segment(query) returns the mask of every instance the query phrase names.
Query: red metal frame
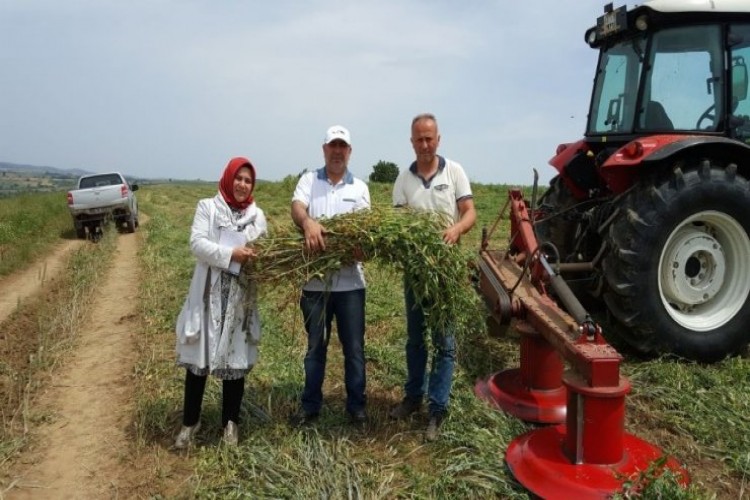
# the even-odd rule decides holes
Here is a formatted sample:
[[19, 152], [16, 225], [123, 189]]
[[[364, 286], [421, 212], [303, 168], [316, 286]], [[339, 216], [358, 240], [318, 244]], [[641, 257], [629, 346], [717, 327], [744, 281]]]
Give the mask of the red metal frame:
[[[625, 396], [630, 390], [630, 382], [620, 375], [621, 355], [606, 342], [598, 325], [579, 323], [546, 293], [553, 279], [542, 262], [530, 215], [520, 191], [512, 189], [509, 193], [512, 255], [489, 251], [484, 240], [480, 254], [483, 270], [479, 284], [485, 297], [493, 290], [492, 281], [500, 283], [510, 299], [510, 307], [500, 299], [489, 309], [500, 323], [509, 321], [509, 314], [516, 320], [515, 326], [521, 336], [521, 368], [497, 373], [476, 384], [474, 393], [499, 408], [524, 420], [542, 423], [561, 423], [561, 425], [533, 430], [513, 440], [506, 453], [506, 461], [514, 475], [524, 487], [543, 497], [604, 497], [620, 490], [624, 481], [645, 469], [663, 454], [658, 448], [624, 431]], [[673, 458], [668, 457], [665, 467], [675, 472], [685, 485], [689, 482], [689, 475]], [[563, 374], [563, 358], [571, 368]]]

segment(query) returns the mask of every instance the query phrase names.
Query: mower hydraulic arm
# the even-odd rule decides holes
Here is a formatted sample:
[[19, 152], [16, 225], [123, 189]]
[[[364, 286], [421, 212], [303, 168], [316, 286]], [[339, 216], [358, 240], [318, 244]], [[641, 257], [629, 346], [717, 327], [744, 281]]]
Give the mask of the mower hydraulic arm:
[[[511, 317], [523, 319], [533, 326], [587, 382], [592, 387], [615, 387], [620, 383], [619, 366], [622, 359], [619, 353], [604, 340], [599, 325], [592, 320], [559, 273], [555, 271], [537, 242], [532, 220], [519, 190], [511, 190], [509, 194], [511, 228], [510, 247], [512, 252], [489, 251], [487, 239], [482, 242], [479, 264], [480, 280], [480, 291], [488, 303], [492, 315], [501, 324], [509, 322]], [[562, 307], [547, 293], [548, 288], [554, 291]]]

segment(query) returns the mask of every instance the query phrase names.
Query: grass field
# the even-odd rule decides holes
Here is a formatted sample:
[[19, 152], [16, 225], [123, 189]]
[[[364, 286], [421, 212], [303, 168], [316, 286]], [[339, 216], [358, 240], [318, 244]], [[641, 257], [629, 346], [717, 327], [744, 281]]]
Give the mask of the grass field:
[[0, 199], [0, 277], [4, 276], [47, 253], [52, 246], [60, 242], [60, 238], [74, 234], [72, 220], [67, 207], [64, 191], [39, 194], [28, 194]]
[[[461, 339], [450, 414], [440, 442], [425, 444], [421, 438], [426, 421], [392, 422], [387, 417], [387, 408], [400, 400], [405, 375], [403, 302], [399, 276], [387, 266], [368, 265], [367, 343], [369, 412], [373, 423], [363, 432], [350, 427], [345, 416], [341, 353], [335, 340], [331, 342], [325, 390], [326, 403], [319, 424], [302, 432], [287, 426], [287, 415], [296, 409], [303, 379], [302, 364], [306, 341], [297, 304], [298, 288], [293, 285], [262, 291], [263, 338], [260, 363], [249, 377], [241, 446], [231, 452], [218, 448], [220, 408], [218, 384], [210, 385], [204, 407], [205, 445], [194, 452], [195, 474], [190, 481], [199, 496], [240, 496], [245, 492], [264, 497], [411, 498], [527, 498], [527, 493], [517, 485], [503, 464], [504, 451], [512, 440], [533, 426], [489, 408], [472, 393], [476, 379], [519, 364], [517, 341], [491, 338], [482, 330]], [[707, 474], [692, 470], [694, 485], [685, 493], [668, 480], [658, 481], [648, 490], [654, 498], [711, 498], [718, 482], [728, 483], [730, 492], [742, 492], [750, 466], [750, 416], [747, 394], [750, 384], [748, 360], [736, 358], [708, 367], [668, 360], [629, 360], [622, 368], [635, 387], [628, 401], [627, 430], [661, 447], [691, 465], [706, 469]], [[189, 227], [196, 199], [214, 194], [214, 186], [204, 188], [149, 188], [140, 193], [142, 209], [151, 215], [143, 257], [145, 276], [142, 301], [149, 328], [144, 332], [139, 381], [139, 426], [144, 444], [158, 442], [167, 446], [179, 424], [183, 373], [173, 366], [173, 325], [194, 265], [187, 246]], [[475, 186], [479, 223], [462, 244], [478, 248], [481, 227], [491, 225], [507, 194], [507, 186]], [[259, 185], [255, 196], [271, 221], [287, 223], [293, 181]], [[371, 185], [372, 204], [390, 204], [390, 185]]]
[[[334, 334], [331, 341], [324, 392], [326, 401], [317, 425], [301, 430], [288, 427], [287, 416], [296, 409], [303, 380], [302, 364], [306, 343], [298, 305], [299, 287], [293, 283], [261, 290], [262, 341], [260, 362], [248, 378], [238, 449], [220, 447], [220, 385], [210, 378], [203, 407], [204, 428], [199, 435], [199, 446], [176, 458], [168, 449], [180, 424], [184, 372], [174, 365], [174, 322], [185, 295], [194, 264], [188, 245], [189, 231], [197, 199], [215, 194], [215, 184], [144, 186], [138, 193], [140, 208], [149, 218], [139, 229], [143, 238], [139, 300], [143, 329], [138, 336], [139, 361], [135, 369], [136, 398], [134, 462], [143, 464], [143, 477], [154, 497], [243, 498], [529, 498], [504, 466], [504, 453], [511, 441], [534, 426], [493, 409], [473, 395], [475, 381], [497, 371], [519, 366], [518, 342], [513, 335], [496, 339], [480, 328], [461, 337], [450, 411], [439, 442], [424, 443], [425, 417], [397, 423], [387, 418], [387, 410], [403, 396], [405, 324], [400, 276], [388, 264], [367, 263], [367, 364], [370, 425], [363, 429], [350, 426], [345, 412], [341, 351]], [[694, 482], [684, 491], [669, 478], [650, 482], [645, 489], [640, 489], [653, 475], [647, 471], [622, 497], [667, 498], [746, 498], [750, 467], [750, 360], [740, 356], [709, 366], [670, 359], [642, 359], [624, 349], [622, 372], [633, 383], [632, 393], [627, 398], [626, 431], [660, 447], [686, 464]], [[56, 308], [41, 308], [37, 317], [2, 325], [6, 331], [69, 321], [65, 331], [75, 328], [75, 316], [88, 299], [81, 289], [94, 286], [92, 279], [106, 263], [112, 241], [89, 245], [73, 260], [65, 286], [78, 293], [55, 296]], [[26, 221], [0, 227], [13, 232], [20, 248], [43, 244], [29, 227], [40, 217], [37, 206], [56, 224], [46, 230], [51, 244], [69, 229], [64, 203], [37, 195], [28, 202], [0, 200], [0, 221]], [[29, 366], [17, 366], [0, 361], [0, 377], [21, 384], [13, 394], [19, 411], [4, 406], [0, 452], [0, 466], [24, 445], [18, 425], [40, 416], [33, 411], [33, 392], [45, 380], [28, 375]], [[257, 185], [256, 198], [268, 217], [272, 228], [288, 224], [291, 195], [296, 178]], [[467, 248], [478, 248], [482, 228], [492, 225], [507, 195], [507, 186], [474, 186], [479, 222], [462, 243]], [[48, 356], [59, 355], [69, 333], [50, 331], [43, 349]], [[390, 185], [370, 185], [373, 205], [390, 205]], [[507, 230], [504, 220], [498, 227], [495, 245], [502, 248]], [[42, 370], [53, 369], [54, 361], [46, 358]], [[22, 267], [31, 257], [18, 259], [12, 267]]]

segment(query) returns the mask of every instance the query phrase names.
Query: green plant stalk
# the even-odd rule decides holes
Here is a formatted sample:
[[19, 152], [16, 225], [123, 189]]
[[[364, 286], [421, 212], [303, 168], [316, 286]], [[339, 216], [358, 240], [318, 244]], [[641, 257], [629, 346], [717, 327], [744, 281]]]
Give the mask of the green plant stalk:
[[416, 299], [424, 309], [427, 333], [444, 331], [448, 326], [460, 334], [476, 323], [477, 297], [470, 283], [470, 256], [458, 246], [443, 243], [442, 232], [446, 225], [445, 219], [436, 214], [403, 209], [376, 208], [343, 214], [319, 220], [325, 229], [326, 250], [313, 254], [305, 250], [303, 238], [295, 226], [281, 228], [281, 234], [252, 242], [259, 255], [242, 270], [246, 277], [268, 285], [288, 285], [290, 281], [300, 286], [314, 278], [328, 282], [331, 275], [343, 266], [355, 264], [358, 257], [364, 262], [375, 261], [390, 265], [402, 272]]

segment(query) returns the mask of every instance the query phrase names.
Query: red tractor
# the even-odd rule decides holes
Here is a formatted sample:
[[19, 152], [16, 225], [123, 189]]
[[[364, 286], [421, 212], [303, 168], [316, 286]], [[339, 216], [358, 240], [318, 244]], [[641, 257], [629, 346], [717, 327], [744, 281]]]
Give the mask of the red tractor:
[[536, 235], [550, 262], [558, 267], [582, 303], [604, 306], [619, 326], [616, 333], [639, 351], [670, 354], [710, 363], [741, 351], [750, 340], [750, 116], [747, 63], [750, 58], [750, 3], [746, 0], [648, 0], [630, 10], [606, 5], [604, 14], [585, 35], [586, 43], [600, 51], [584, 139], [561, 145], [549, 163], [559, 171], [532, 211]]

